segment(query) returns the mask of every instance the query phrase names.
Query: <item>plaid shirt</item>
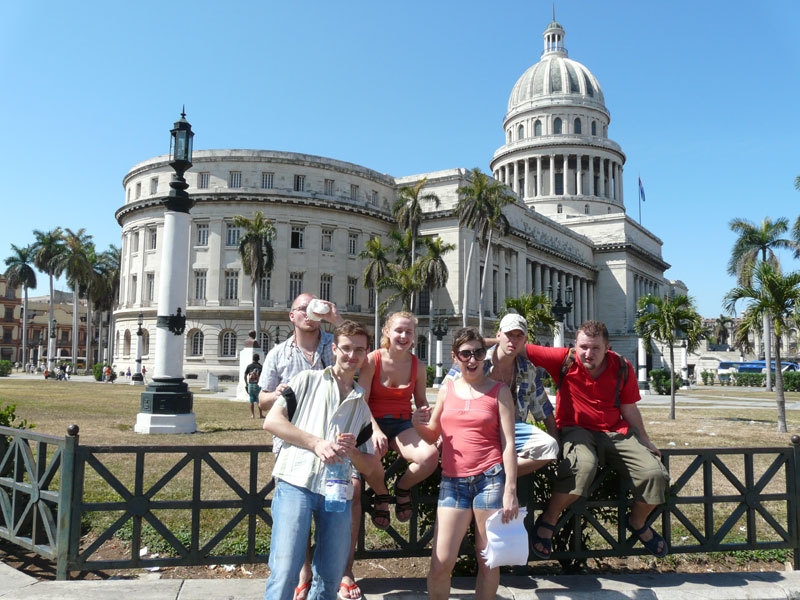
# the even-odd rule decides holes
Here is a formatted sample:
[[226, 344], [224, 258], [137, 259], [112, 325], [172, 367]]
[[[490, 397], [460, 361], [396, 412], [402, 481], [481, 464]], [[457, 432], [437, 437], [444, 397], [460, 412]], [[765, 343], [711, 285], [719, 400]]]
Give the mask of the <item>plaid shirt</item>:
[[302, 351], [295, 343], [294, 335], [271, 349], [267, 354], [258, 384], [264, 391], [272, 392], [282, 383], [287, 383], [297, 374], [306, 370], [321, 370], [328, 366], [333, 365], [335, 361], [332, 350], [333, 334], [320, 330], [320, 339], [313, 358], [313, 362], [309, 362]]
[[[516, 415], [515, 419], [518, 423], [527, 421], [529, 411], [536, 421], [542, 421], [554, 413], [554, 408], [545, 390], [537, 371], [524, 354], [516, 356], [516, 390], [512, 389], [516, 402]], [[490, 377], [494, 366], [492, 360], [498, 347], [495, 345], [488, 349], [484, 364], [484, 372]], [[455, 361], [444, 380], [457, 378], [461, 376], [459, 364]]]

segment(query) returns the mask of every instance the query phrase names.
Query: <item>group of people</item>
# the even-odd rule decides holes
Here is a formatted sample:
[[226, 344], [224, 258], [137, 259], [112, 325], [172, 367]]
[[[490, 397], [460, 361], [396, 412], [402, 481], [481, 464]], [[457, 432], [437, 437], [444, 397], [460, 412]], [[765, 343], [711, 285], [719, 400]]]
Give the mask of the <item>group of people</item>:
[[[425, 365], [413, 354], [417, 318], [404, 311], [389, 316], [381, 330], [381, 346], [370, 353], [370, 334], [363, 325], [343, 319], [332, 302], [326, 314], [307, 312], [314, 295], [302, 294], [293, 301], [289, 315], [295, 332], [268, 353], [259, 371], [257, 403], [250, 401], [253, 418], [256, 403], [277, 454], [273, 474], [276, 484], [272, 505], [273, 524], [266, 599], [323, 599], [358, 600], [362, 597], [353, 573], [353, 559], [362, 509], [360, 502], [363, 478], [375, 493], [370, 513], [373, 525], [383, 530], [391, 525], [391, 503], [398, 522], [408, 521], [414, 512], [411, 489], [441, 466], [442, 472], [427, 589], [431, 598], [449, 598], [451, 576], [462, 540], [474, 521], [477, 564], [476, 598], [494, 598], [499, 584], [499, 568], [489, 568], [480, 556], [487, 543], [486, 520], [497, 512], [504, 523], [518, 518], [517, 478], [558, 460], [552, 498], [530, 529], [530, 551], [539, 558], [549, 558], [560, 514], [577, 499], [586, 496], [599, 465], [610, 464], [629, 482], [635, 498], [626, 525], [653, 555], [666, 556], [668, 543], [648, 523], [654, 509], [662, 503], [670, 477], [647, 433], [636, 403], [640, 398], [631, 363], [610, 350], [607, 330], [602, 323], [587, 320], [578, 330], [574, 349], [542, 347], [528, 343], [528, 324], [520, 314], [504, 315], [491, 348], [476, 327], [456, 331], [451, 350], [453, 365], [441, 385], [434, 408], [427, 403]], [[345, 461], [352, 466], [345, 512], [334, 512], [324, 509], [327, 467]], [[406, 459], [409, 468], [393, 482], [393, 496], [389, 491], [381, 459], [389, 447]], [[538, 376], [537, 366], [549, 372], [558, 389], [555, 410]], [[333, 335], [322, 330], [319, 318], [335, 326]], [[315, 525], [315, 549], [312, 556], [310, 538], [312, 519]], [[544, 430], [528, 420], [530, 416], [544, 424]]]

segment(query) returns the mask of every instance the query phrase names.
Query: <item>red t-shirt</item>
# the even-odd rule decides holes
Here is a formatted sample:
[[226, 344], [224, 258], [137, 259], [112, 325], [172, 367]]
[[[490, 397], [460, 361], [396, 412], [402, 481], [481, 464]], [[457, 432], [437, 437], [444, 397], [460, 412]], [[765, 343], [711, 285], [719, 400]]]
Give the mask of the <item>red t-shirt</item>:
[[[636, 378], [631, 376], [633, 369], [629, 361], [610, 351], [606, 354], [606, 367], [602, 374], [594, 381], [577, 357], [565, 376], [557, 391], [555, 416], [558, 429], [573, 426], [579, 426], [589, 430], [600, 431], [612, 431], [627, 434], [630, 425], [623, 418], [619, 409], [615, 405], [616, 390], [620, 371], [620, 358], [625, 361], [628, 369], [628, 375], [620, 391], [620, 404], [632, 404], [641, 400]], [[529, 360], [549, 372], [554, 381], [558, 382], [563, 361], [570, 349], [566, 348], [552, 348], [528, 344], [526, 348]]]

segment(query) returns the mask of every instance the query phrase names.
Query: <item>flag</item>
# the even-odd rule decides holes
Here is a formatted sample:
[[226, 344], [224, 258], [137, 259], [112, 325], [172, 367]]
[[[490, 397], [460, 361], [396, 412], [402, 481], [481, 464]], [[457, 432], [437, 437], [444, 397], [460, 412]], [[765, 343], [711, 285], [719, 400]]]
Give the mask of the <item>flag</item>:
[[645, 191], [642, 182], [641, 178], [639, 177], [638, 181], [639, 189], [639, 194], [640, 200], [644, 202], [645, 200]]

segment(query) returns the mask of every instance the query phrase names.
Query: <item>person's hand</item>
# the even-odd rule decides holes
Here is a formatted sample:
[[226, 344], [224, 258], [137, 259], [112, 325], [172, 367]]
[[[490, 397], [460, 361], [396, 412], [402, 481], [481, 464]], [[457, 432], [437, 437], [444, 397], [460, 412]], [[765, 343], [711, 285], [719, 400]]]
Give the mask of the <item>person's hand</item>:
[[429, 423], [431, 414], [431, 408], [428, 406], [424, 406], [416, 408], [412, 415], [412, 424], [425, 426]]
[[508, 523], [512, 520], [517, 518], [519, 510], [517, 495], [511, 491], [505, 491], [503, 498], [503, 506], [501, 519], [503, 523]]
[[375, 449], [375, 453], [380, 457], [383, 457], [386, 453], [388, 449], [388, 438], [379, 428], [373, 432], [372, 439], [373, 444]]
[[336, 304], [332, 302], [319, 299], [317, 300], [324, 303], [329, 306], [329, 311], [323, 314], [319, 314], [320, 320], [329, 321], [332, 325], [336, 326], [340, 325], [344, 318], [339, 314]]
[[661, 457], [661, 451], [657, 448], [653, 442], [648, 439], [647, 441], [643, 443], [647, 449], [655, 455], [659, 457]]
[[356, 448], [356, 436], [352, 433], [342, 433], [337, 436], [336, 447], [337, 456], [340, 459], [336, 462], [341, 462], [345, 457], [349, 458], [351, 454]]

